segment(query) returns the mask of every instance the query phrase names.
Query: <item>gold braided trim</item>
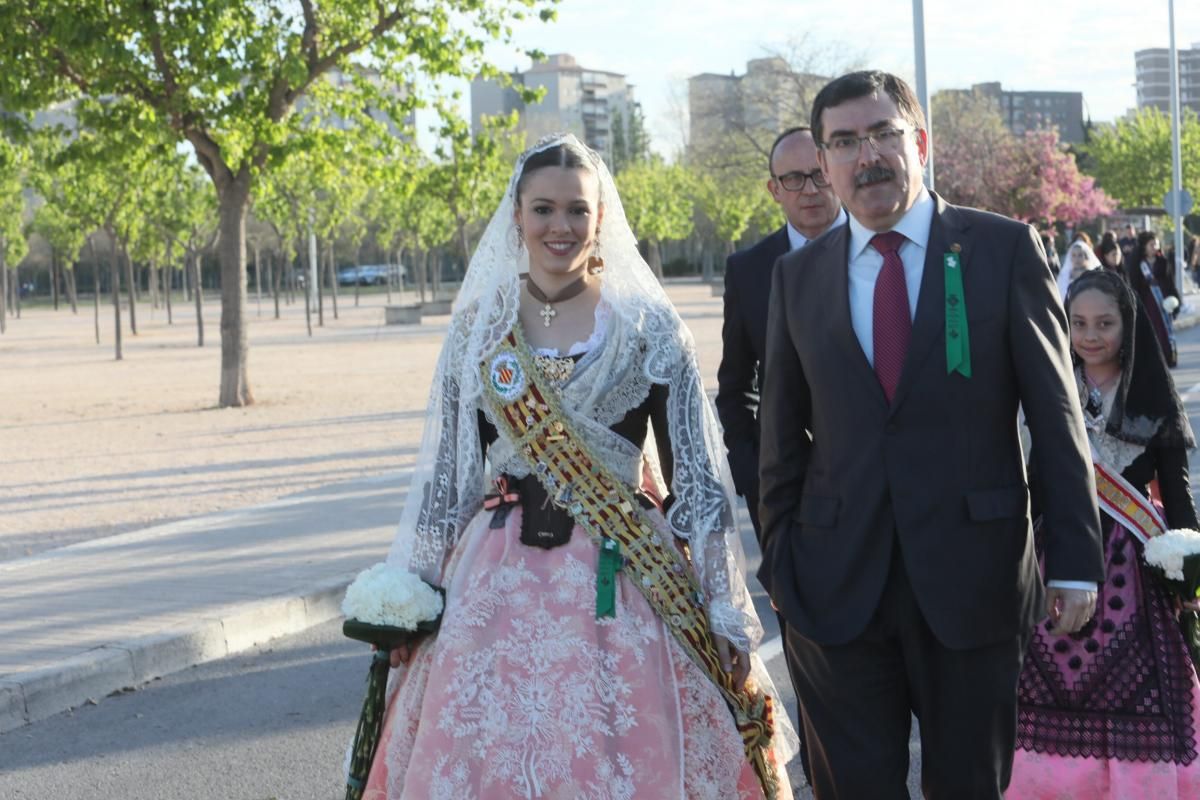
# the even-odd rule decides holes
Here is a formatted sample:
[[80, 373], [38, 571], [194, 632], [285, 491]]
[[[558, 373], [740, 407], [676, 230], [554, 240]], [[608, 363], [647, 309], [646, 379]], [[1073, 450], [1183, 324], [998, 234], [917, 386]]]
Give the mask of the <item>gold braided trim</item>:
[[1094, 466], [1098, 499], [1105, 510], [1145, 544], [1149, 539], [1164, 532], [1165, 526], [1153, 505], [1135, 489], [1119, 474], [1096, 462]]
[[719, 689], [730, 707], [743, 740], [745, 752], [759, 779], [767, 800], [778, 798], [779, 780], [771, 746], [774, 731], [773, 700], [758, 687], [747, 684], [742, 692], [735, 691], [731, 675], [722, 669], [699, 585], [679, 551], [662, 543], [633, 492], [594, 457], [560, 409], [556, 392], [542, 390], [534, 380], [539, 373], [516, 326], [480, 368], [495, 421], [507, 427], [517, 447], [557, 507], [564, 508], [598, 546], [606, 536], [620, 543], [627, 574], [686, 652]]

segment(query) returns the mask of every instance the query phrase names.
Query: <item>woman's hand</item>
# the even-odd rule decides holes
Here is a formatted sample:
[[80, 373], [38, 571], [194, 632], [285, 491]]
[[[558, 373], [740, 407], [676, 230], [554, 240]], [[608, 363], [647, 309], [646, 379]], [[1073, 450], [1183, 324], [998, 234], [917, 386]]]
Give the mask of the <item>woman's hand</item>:
[[[391, 668], [397, 668], [403, 664], [407, 664], [412, 658], [414, 647], [410, 644], [403, 644], [390, 651], [389, 656], [389, 661]], [[377, 651], [378, 647], [375, 645], [371, 645], [371, 651]]]
[[390, 662], [391, 668], [397, 668], [403, 664], [407, 664], [412, 657], [414, 648], [411, 644], [403, 644], [390, 651]]
[[1182, 600], [1181, 604], [1184, 611], [1200, 612], [1200, 598], [1196, 598], [1189, 600]]
[[717, 634], [713, 634], [722, 669], [731, 676], [735, 690], [739, 692], [743, 690], [750, 671], [750, 659], [749, 654], [738, 649], [727, 639]]

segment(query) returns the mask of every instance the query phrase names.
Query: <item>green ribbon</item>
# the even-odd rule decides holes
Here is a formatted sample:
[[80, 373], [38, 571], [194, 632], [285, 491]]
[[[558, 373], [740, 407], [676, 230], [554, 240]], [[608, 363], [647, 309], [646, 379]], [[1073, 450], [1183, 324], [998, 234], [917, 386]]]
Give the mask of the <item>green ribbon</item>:
[[952, 252], [944, 254], [945, 296], [945, 327], [947, 374], [957, 372], [967, 379], [971, 377], [969, 330], [963, 289], [960, 257], [958, 253]]
[[600, 546], [597, 570], [596, 599], [596, 618], [616, 617], [615, 589], [616, 574], [621, 567], [623, 561], [620, 551], [620, 543], [612, 539], [605, 538]]

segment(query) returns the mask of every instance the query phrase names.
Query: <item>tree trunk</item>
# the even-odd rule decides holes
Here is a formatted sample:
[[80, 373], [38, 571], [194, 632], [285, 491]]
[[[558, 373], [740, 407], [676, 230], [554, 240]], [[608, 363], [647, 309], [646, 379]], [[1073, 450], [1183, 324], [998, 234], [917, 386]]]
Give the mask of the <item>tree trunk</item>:
[[51, 248], [50, 259], [50, 284], [53, 308], [56, 312], [59, 307], [58, 260], [56, 251]]
[[660, 244], [657, 240], [651, 239], [648, 244], [649, 254], [649, 265], [653, 273], [661, 284], [663, 280], [662, 260]]
[[[460, 245], [464, 268], [464, 274], [467, 265], [469, 264], [470, 254], [470, 243], [465, 224], [459, 226]], [[434, 301], [438, 299], [435, 294]]]
[[280, 287], [281, 279], [279, 264], [276, 259], [269, 257], [268, 258], [268, 265], [274, 303], [274, 319], [280, 319]]
[[77, 298], [76, 273], [80, 264], [76, 260], [69, 269], [64, 270], [65, 274], [65, 281], [67, 294], [73, 315], [78, 315]]
[[169, 248], [167, 262], [162, 268], [163, 276], [163, 292], [168, 325], [173, 325], [172, 289], [174, 270], [172, 257]]
[[256, 288], [256, 316], [261, 317], [262, 283], [260, 259], [260, 246], [256, 244], [254, 248], [255, 278]]
[[12, 268], [13, 272], [12, 280], [10, 286], [13, 293], [13, 307], [15, 318], [20, 320], [21, 316], [21, 289], [20, 266], [16, 265]]
[[441, 285], [442, 263], [443, 254], [440, 250], [434, 254], [433, 265], [432, 285], [431, 290], [432, 299], [435, 303], [439, 298]]
[[8, 282], [8, 270], [6, 262], [7, 243], [5, 235], [0, 235], [0, 334], [6, 333], [7, 327]]
[[432, 277], [433, 254], [431, 250], [427, 250], [424, 254], [422, 267], [419, 271], [420, 275], [420, 294], [419, 301], [423, 304], [426, 300], [426, 295], [430, 278]]
[[200, 282], [200, 276], [199, 253], [189, 252], [186, 256], [187, 267], [191, 277], [191, 293], [194, 301], [197, 327], [197, 347], [204, 347], [203, 299], [203, 292]]
[[245, 166], [233, 179], [219, 186], [219, 218], [218, 251], [221, 279], [221, 371], [219, 407], [250, 406], [254, 401], [248, 375], [248, 340], [245, 322], [246, 290], [246, 242], [245, 225], [250, 196], [251, 172], [249, 166]]
[[303, 242], [299, 254], [301, 267], [306, 278], [304, 295], [306, 327], [308, 335], [311, 339], [313, 331], [312, 326], [313, 298], [312, 285], [311, 287], [313, 270], [311, 266], [312, 254], [312, 249], [308, 246], [308, 242]]
[[138, 333], [137, 327], [136, 312], [137, 295], [135, 289], [134, 271], [131, 259], [127, 249], [127, 244], [123, 239], [121, 242], [121, 250], [124, 256], [125, 274], [128, 285], [127, 292], [130, 307], [129, 312], [131, 331], [135, 337]]
[[120, 302], [120, 267], [116, 236], [109, 230], [111, 245], [110, 271], [111, 295], [114, 313], [115, 337], [114, 342], [115, 360], [123, 360]]
[[174, 264], [173, 259], [173, 240], [167, 239], [167, 249], [165, 262], [161, 269], [162, 279], [162, 288], [167, 316], [168, 325], [173, 325], [173, 317], [172, 300], [171, 296], [173, 285]]
[[333, 314], [335, 321], [339, 319], [338, 306], [338, 283], [336, 274], [335, 257], [335, 240], [332, 235], [327, 244], [327, 273], [331, 294]]
[[89, 235], [87, 240], [92, 262], [93, 272], [93, 284], [95, 339], [98, 346], [101, 342], [100, 333], [99, 310], [99, 300], [101, 289], [98, 261], [93, 240]]
[[354, 304], [356, 308], [359, 307], [360, 293], [360, 285], [362, 280], [361, 271], [361, 243], [355, 250], [354, 261], [356, 278], [354, 284]]
[[320, 254], [321, 250], [318, 239], [316, 246], [316, 259], [315, 270], [310, 267], [307, 273], [313, 280], [316, 290], [317, 306], [318, 326], [323, 328], [324, 324], [323, 308], [324, 294], [324, 289], [323, 282], [321, 277], [323, 273]]

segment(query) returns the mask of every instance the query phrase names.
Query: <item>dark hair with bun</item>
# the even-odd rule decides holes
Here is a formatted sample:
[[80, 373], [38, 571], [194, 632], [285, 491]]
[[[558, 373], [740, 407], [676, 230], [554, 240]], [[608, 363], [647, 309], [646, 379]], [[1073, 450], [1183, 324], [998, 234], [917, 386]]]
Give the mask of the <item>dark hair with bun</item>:
[[564, 142], [533, 153], [524, 160], [514, 191], [514, 202], [519, 206], [522, 190], [528, 177], [534, 172], [541, 168], [554, 166], [571, 169], [582, 169], [593, 173], [597, 172], [594, 156], [585, 148]]

